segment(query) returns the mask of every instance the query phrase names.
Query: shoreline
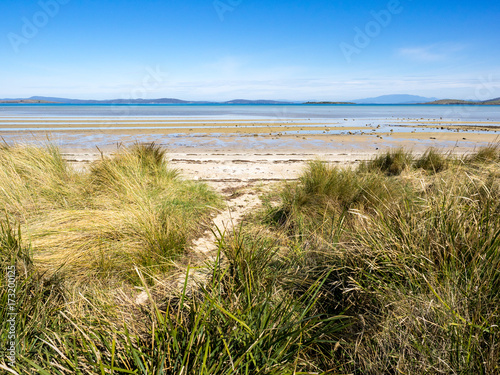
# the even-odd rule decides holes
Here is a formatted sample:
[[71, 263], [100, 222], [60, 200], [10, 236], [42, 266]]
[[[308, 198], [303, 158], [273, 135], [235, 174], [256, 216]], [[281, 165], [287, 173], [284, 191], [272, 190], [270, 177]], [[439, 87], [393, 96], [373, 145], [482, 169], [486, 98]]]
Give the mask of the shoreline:
[[65, 159], [79, 169], [83, 169], [103, 155], [110, 155], [119, 148], [137, 143], [155, 143], [166, 148], [172, 166], [180, 170], [185, 177], [202, 181], [247, 183], [253, 181], [272, 181], [296, 179], [308, 161], [320, 159], [330, 163], [349, 165], [371, 159], [376, 154], [391, 148], [403, 147], [418, 154], [432, 146], [442, 152], [459, 155], [469, 153], [480, 147], [500, 142], [500, 121], [463, 121], [426, 118], [390, 119], [347, 118], [343, 119], [292, 118], [272, 120], [183, 117], [160, 117], [152, 119], [147, 117], [108, 118], [101, 116], [64, 119], [45, 116], [34, 118], [22, 116], [0, 117], [0, 135], [6, 144], [25, 144], [44, 145], [51, 143], [59, 147]]
[[[354, 165], [364, 160], [369, 160], [376, 153], [360, 152], [317, 153], [312, 150], [308, 152], [298, 152], [291, 150], [280, 152], [217, 151], [212, 152], [205, 150], [198, 152], [168, 152], [167, 156], [169, 164], [172, 168], [179, 170], [184, 178], [215, 183], [247, 183], [280, 181], [297, 179], [300, 174], [309, 161], [320, 159], [329, 163], [343, 165]], [[106, 152], [102, 154], [94, 152], [79, 152], [75, 153], [63, 153], [63, 158], [78, 170], [85, 170], [94, 161], [99, 160], [102, 156], [107, 157], [113, 155], [113, 152]]]

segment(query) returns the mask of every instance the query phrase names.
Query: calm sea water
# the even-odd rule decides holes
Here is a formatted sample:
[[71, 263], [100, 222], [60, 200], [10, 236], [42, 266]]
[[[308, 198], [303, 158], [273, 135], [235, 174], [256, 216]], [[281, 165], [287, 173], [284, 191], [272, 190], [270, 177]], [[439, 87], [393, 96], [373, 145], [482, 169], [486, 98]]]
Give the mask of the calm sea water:
[[0, 105], [0, 117], [34, 117], [38, 118], [47, 117], [114, 117], [200, 117], [216, 119], [240, 119], [244, 118], [253, 119], [271, 119], [275, 121], [282, 119], [339, 119], [343, 118], [356, 119], [421, 119], [437, 119], [475, 121], [500, 121], [500, 106], [466, 106], [456, 105], [450, 106], [428, 105], [212, 105], [114, 105], [110, 104], [100, 105], [61, 105], [57, 104], [43, 105], [7, 104], [9, 105]]
[[[500, 106], [440, 106], [418, 105], [110, 105], [48, 105], [0, 104], [0, 137], [8, 143], [38, 143], [47, 140], [69, 150], [76, 149], [109, 148], [129, 142], [155, 142], [170, 149], [202, 147], [216, 149], [224, 147], [239, 149], [243, 147], [254, 149], [265, 149], [281, 147], [297, 148], [319, 146], [332, 148], [339, 147], [332, 139], [328, 141], [309, 139], [310, 135], [327, 133], [333, 135], [346, 133], [345, 126], [366, 128], [365, 132], [373, 128], [382, 133], [410, 131], [404, 124], [417, 123], [411, 120], [425, 120], [462, 121], [467, 123], [500, 122]], [[185, 127], [178, 127], [180, 133], [166, 134], [154, 134], [146, 122], [169, 122], [168, 128], [176, 128], [176, 124], [191, 123], [190, 128], [207, 127], [215, 128], [235, 120], [248, 120], [254, 125], [258, 123], [286, 123], [290, 126], [301, 124], [292, 132], [278, 132], [282, 134], [296, 135], [297, 140], [234, 134], [193, 132], [188, 134]], [[137, 125], [143, 131], [128, 137], [126, 130], [133, 127], [124, 127], [125, 123]], [[308, 130], [308, 123], [312, 125], [325, 124], [329, 130]], [[123, 130], [123, 134], [117, 133], [111, 134], [99, 131], [108, 129]], [[425, 128], [415, 126], [413, 133], [426, 132]], [[431, 125], [433, 132], [447, 131]], [[491, 131], [491, 143], [496, 139], [496, 131]], [[453, 146], [455, 142], [450, 145], [443, 143], [439, 146]], [[66, 119], [71, 126], [63, 126]], [[26, 128], [19, 128], [20, 121]], [[357, 147], [355, 142], [348, 147]], [[484, 130], [474, 130], [476, 134]], [[382, 147], [379, 143], [373, 147]], [[470, 147], [476, 146], [471, 142]]]

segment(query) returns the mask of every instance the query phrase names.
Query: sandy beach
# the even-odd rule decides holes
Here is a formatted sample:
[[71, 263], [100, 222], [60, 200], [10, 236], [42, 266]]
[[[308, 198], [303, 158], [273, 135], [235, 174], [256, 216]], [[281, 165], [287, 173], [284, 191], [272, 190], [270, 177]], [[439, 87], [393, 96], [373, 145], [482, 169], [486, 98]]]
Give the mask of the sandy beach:
[[223, 119], [188, 117], [88, 117], [78, 118], [9, 116], [0, 118], [0, 133], [6, 143], [27, 143], [44, 144], [48, 140], [61, 148], [65, 158], [77, 168], [84, 168], [103, 155], [113, 154], [118, 148], [138, 142], [143, 143], [153, 142], [167, 148], [171, 165], [181, 171], [185, 177], [203, 181], [244, 183], [295, 179], [309, 160], [320, 159], [333, 163], [348, 165], [372, 158], [374, 154], [389, 148], [404, 146], [418, 154], [430, 147], [456, 154], [463, 154], [500, 140], [500, 123], [493, 121], [467, 121], [428, 119], [320, 119]]

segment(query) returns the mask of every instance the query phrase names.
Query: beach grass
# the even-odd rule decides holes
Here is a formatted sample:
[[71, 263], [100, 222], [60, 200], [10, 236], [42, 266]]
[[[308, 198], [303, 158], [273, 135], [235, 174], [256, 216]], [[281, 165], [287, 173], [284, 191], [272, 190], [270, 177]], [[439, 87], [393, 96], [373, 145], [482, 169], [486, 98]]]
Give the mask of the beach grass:
[[[340, 373], [378, 374], [385, 373], [464, 373], [493, 374], [500, 371], [500, 199], [499, 167], [496, 148], [491, 147], [461, 158], [454, 158], [429, 150], [417, 159], [404, 149], [392, 150], [355, 169], [346, 169], [313, 163], [304, 172], [298, 184], [284, 188], [280, 206], [268, 208], [262, 222], [272, 226], [287, 247], [303, 261], [303, 273], [333, 270], [326, 284], [334, 290], [319, 304], [334, 307], [334, 311], [345, 311], [356, 320], [339, 341], [340, 348], [331, 357], [328, 367]], [[375, 184], [366, 184], [375, 172], [380, 180]], [[336, 188], [332, 181], [339, 181], [343, 189]]]
[[8, 217], [19, 222], [34, 251], [33, 257], [40, 268], [49, 273], [68, 273], [74, 279], [83, 282], [97, 278], [106, 279], [118, 279], [137, 278], [134, 267], [147, 267], [150, 274], [155, 269], [161, 272], [168, 268], [168, 263], [185, 253], [188, 243], [203, 232], [212, 212], [220, 203], [220, 198], [205, 185], [181, 179], [177, 171], [169, 167], [165, 157], [165, 151], [153, 144], [148, 144], [121, 150], [112, 157], [107, 157], [94, 163], [88, 172], [80, 173], [74, 170], [64, 162], [58, 150], [50, 144], [47, 148], [25, 147], [13, 147], [0, 150], [0, 160], [2, 160], [0, 201]]
[[[220, 199], [206, 185], [186, 181], [169, 168], [164, 151], [154, 145], [139, 145], [97, 162], [86, 172], [75, 172], [60, 159], [57, 149], [4, 148], [0, 152], [3, 161], [1, 201], [6, 215], [1, 221], [0, 244], [2, 268], [17, 265], [16, 310], [17, 359], [13, 368], [0, 359], [0, 368], [11, 373], [72, 374], [374, 374], [392, 373], [497, 374], [500, 370], [500, 169], [497, 150], [483, 150], [458, 158], [431, 150], [418, 157], [404, 149], [392, 150], [356, 168], [332, 166], [319, 160], [309, 163], [298, 181], [284, 183], [262, 200], [266, 203], [232, 232], [216, 232], [218, 252], [213, 260], [189, 265], [189, 242], [198, 236]], [[0, 309], [2, 343], [7, 340], [7, 308]], [[8, 292], [4, 277], [1, 283], [1, 306], [7, 306]], [[149, 296], [144, 304], [134, 302], [139, 289]], [[53, 185], [44, 185], [38, 181], [53, 181]]]
[[372, 160], [368, 162], [362, 163], [360, 167], [361, 170], [370, 171], [382, 172], [390, 176], [396, 175], [400, 175], [402, 172], [410, 167], [413, 161], [413, 155], [411, 151], [408, 151], [403, 148], [398, 148], [396, 149], [390, 149], [384, 153], [378, 155]]
[[449, 155], [444, 155], [434, 148], [428, 148], [423, 155], [414, 161], [414, 166], [417, 168], [422, 169], [430, 173], [436, 173], [440, 172], [444, 170], [448, 167], [449, 161]]

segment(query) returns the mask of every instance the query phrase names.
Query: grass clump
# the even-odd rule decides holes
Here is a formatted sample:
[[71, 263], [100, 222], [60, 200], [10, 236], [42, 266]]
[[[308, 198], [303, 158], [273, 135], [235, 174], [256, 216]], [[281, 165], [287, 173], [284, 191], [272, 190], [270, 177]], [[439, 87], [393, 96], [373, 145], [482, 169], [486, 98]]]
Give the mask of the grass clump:
[[147, 145], [138, 144], [129, 149], [122, 149], [115, 156], [103, 158], [92, 165], [89, 172], [77, 173], [64, 162], [58, 150], [52, 146], [42, 149], [31, 147], [11, 147], [0, 150], [0, 159], [7, 161], [0, 173], [1, 180], [4, 185], [0, 199], [10, 216], [21, 219], [23, 226], [33, 245], [35, 259], [39, 266], [49, 272], [68, 272], [81, 282], [96, 278], [114, 280], [137, 280], [134, 266], [151, 269], [147, 273], [164, 272], [172, 260], [185, 253], [189, 242], [203, 230], [203, 225], [219, 202], [219, 198], [206, 185], [183, 180], [176, 171], [170, 168], [165, 158], [165, 151], [153, 144]]
[[448, 162], [447, 157], [440, 153], [434, 148], [429, 148], [421, 157], [416, 160], [414, 164], [416, 168], [422, 169], [430, 173], [438, 173], [444, 170], [448, 167]]
[[[330, 187], [329, 174], [311, 174], [311, 167], [306, 169], [294, 190], [302, 203], [290, 211], [289, 186], [284, 190], [280, 205], [272, 210], [290, 212], [286, 222], [267, 218], [276, 237], [281, 239], [282, 254], [293, 260], [297, 271], [303, 278], [297, 283], [306, 287], [319, 275], [328, 270], [329, 274], [323, 288], [324, 292], [318, 304], [331, 313], [345, 312], [356, 319], [354, 324], [341, 332], [337, 350], [332, 350], [331, 360], [325, 360], [325, 367], [339, 373], [373, 374], [388, 373], [473, 373], [494, 374], [500, 371], [500, 228], [500, 175], [494, 164], [487, 167], [447, 162], [447, 169], [435, 168], [443, 161], [429, 149], [421, 159], [420, 167], [433, 172], [427, 175], [409, 172], [402, 176], [389, 176], [384, 169], [377, 169], [380, 192], [399, 183], [403, 188], [376, 200], [374, 205], [343, 205], [344, 209], [330, 210], [331, 201], [325, 197], [338, 197]], [[349, 198], [344, 202], [353, 202], [355, 187], [370, 173], [362, 166], [358, 171], [335, 172], [334, 180], [342, 182], [341, 173], [352, 174], [356, 181], [340, 196]], [[310, 215], [311, 203], [315, 211], [324, 215]], [[303, 225], [305, 216], [309, 217], [307, 225]], [[314, 175], [314, 185], [309, 180]]]
[[50, 145], [44, 148], [29, 146], [10, 147], [6, 146], [0, 148], [0, 181], [2, 188], [0, 192], [0, 203], [7, 212], [23, 222], [33, 215], [59, 207], [68, 207], [80, 198], [77, 185], [82, 183], [78, 175], [64, 162], [58, 148]]
[[[465, 172], [436, 181], [437, 186], [422, 197], [422, 201], [408, 203], [373, 220], [370, 231], [357, 231], [356, 251], [364, 255], [351, 258], [359, 273], [356, 278], [358, 286], [363, 290], [370, 290], [373, 298], [384, 306], [391, 305], [390, 309], [382, 309], [377, 328], [366, 339], [366, 352], [358, 354], [356, 361], [366, 369], [376, 368], [381, 371], [387, 366], [411, 373], [435, 371], [447, 373], [496, 373], [499, 368], [498, 356], [500, 352], [498, 323], [500, 318], [498, 307], [499, 300], [500, 230], [498, 192], [487, 189], [487, 183], [478, 177], [471, 179]], [[384, 353], [398, 352], [397, 360], [393, 362]]]
[[496, 145], [491, 145], [481, 148], [475, 153], [466, 158], [466, 161], [470, 163], [489, 163], [496, 162], [500, 161], [500, 152], [499, 147], [500, 147], [497, 143]]
[[[54, 351], [46, 346], [43, 340], [47, 340], [47, 333], [52, 332], [62, 332], [64, 324], [59, 314], [61, 307], [65, 304], [64, 287], [57, 274], [47, 278], [37, 270], [32, 258], [32, 250], [30, 246], [25, 244], [22, 238], [20, 229], [11, 224], [7, 218], [0, 223], [0, 265], [4, 274], [0, 281], [0, 340], [12, 349], [11, 342], [15, 343], [14, 348], [15, 356], [7, 358], [7, 352], [4, 352], [0, 361], [0, 368], [4, 370], [11, 369], [20, 373], [35, 373], [37, 369], [32, 366], [31, 362], [41, 364], [55, 355]], [[13, 361], [14, 367], [9, 366]]]
[[167, 167], [166, 151], [153, 143], [151, 144], [137, 144], [128, 149], [122, 150], [112, 157], [104, 158], [91, 166], [90, 175], [90, 180], [93, 186], [97, 188], [109, 189], [124, 196], [131, 194], [138, 188], [160, 182], [166, 182], [174, 180], [178, 177], [178, 172]]
[[384, 154], [377, 156], [372, 160], [361, 165], [359, 170], [370, 171], [380, 171], [390, 176], [394, 176], [399, 175], [406, 169], [410, 168], [413, 162], [413, 154], [403, 148], [396, 149], [392, 149], [385, 152]]
[[[223, 236], [219, 239], [220, 252], [228, 257], [222, 266], [214, 265], [209, 283], [192, 296], [181, 294], [180, 300], [171, 300], [163, 310], [158, 304], [154, 306], [156, 313], [151, 317], [155, 327], [154, 336], [138, 343], [143, 350], [133, 365], [145, 369], [149, 373], [161, 373], [161, 369], [170, 369], [170, 373], [223, 374], [283, 374], [315, 369], [314, 362], [308, 357], [328, 342], [335, 342], [335, 336], [345, 325], [343, 316], [328, 316], [317, 313], [318, 296], [325, 278], [319, 280], [299, 297], [285, 292], [281, 278], [288, 271], [269, 267], [273, 262], [279, 262], [272, 245], [257, 241], [240, 234], [230, 238]], [[138, 349], [128, 346], [131, 354]]]
[[267, 216], [269, 223], [285, 224], [288, 228], [304, 228], [316, 226], [317, 222], [325, 220], [323, 227], [331, 225], [333, 220], [349, 210], [351, 218], [361, 211], [372, 210], [390, 203], [393, 199], [397, 198], [405, 187], [404, 183], [396, 182], [386, 185], [384, 176], [378, 173], [359, 173], [355, 170], [329, 166], [319, 161], [310, 163], [299, 179], [299, 184], [288, 184], [281, 194], [281, 205], [269, 209]]

